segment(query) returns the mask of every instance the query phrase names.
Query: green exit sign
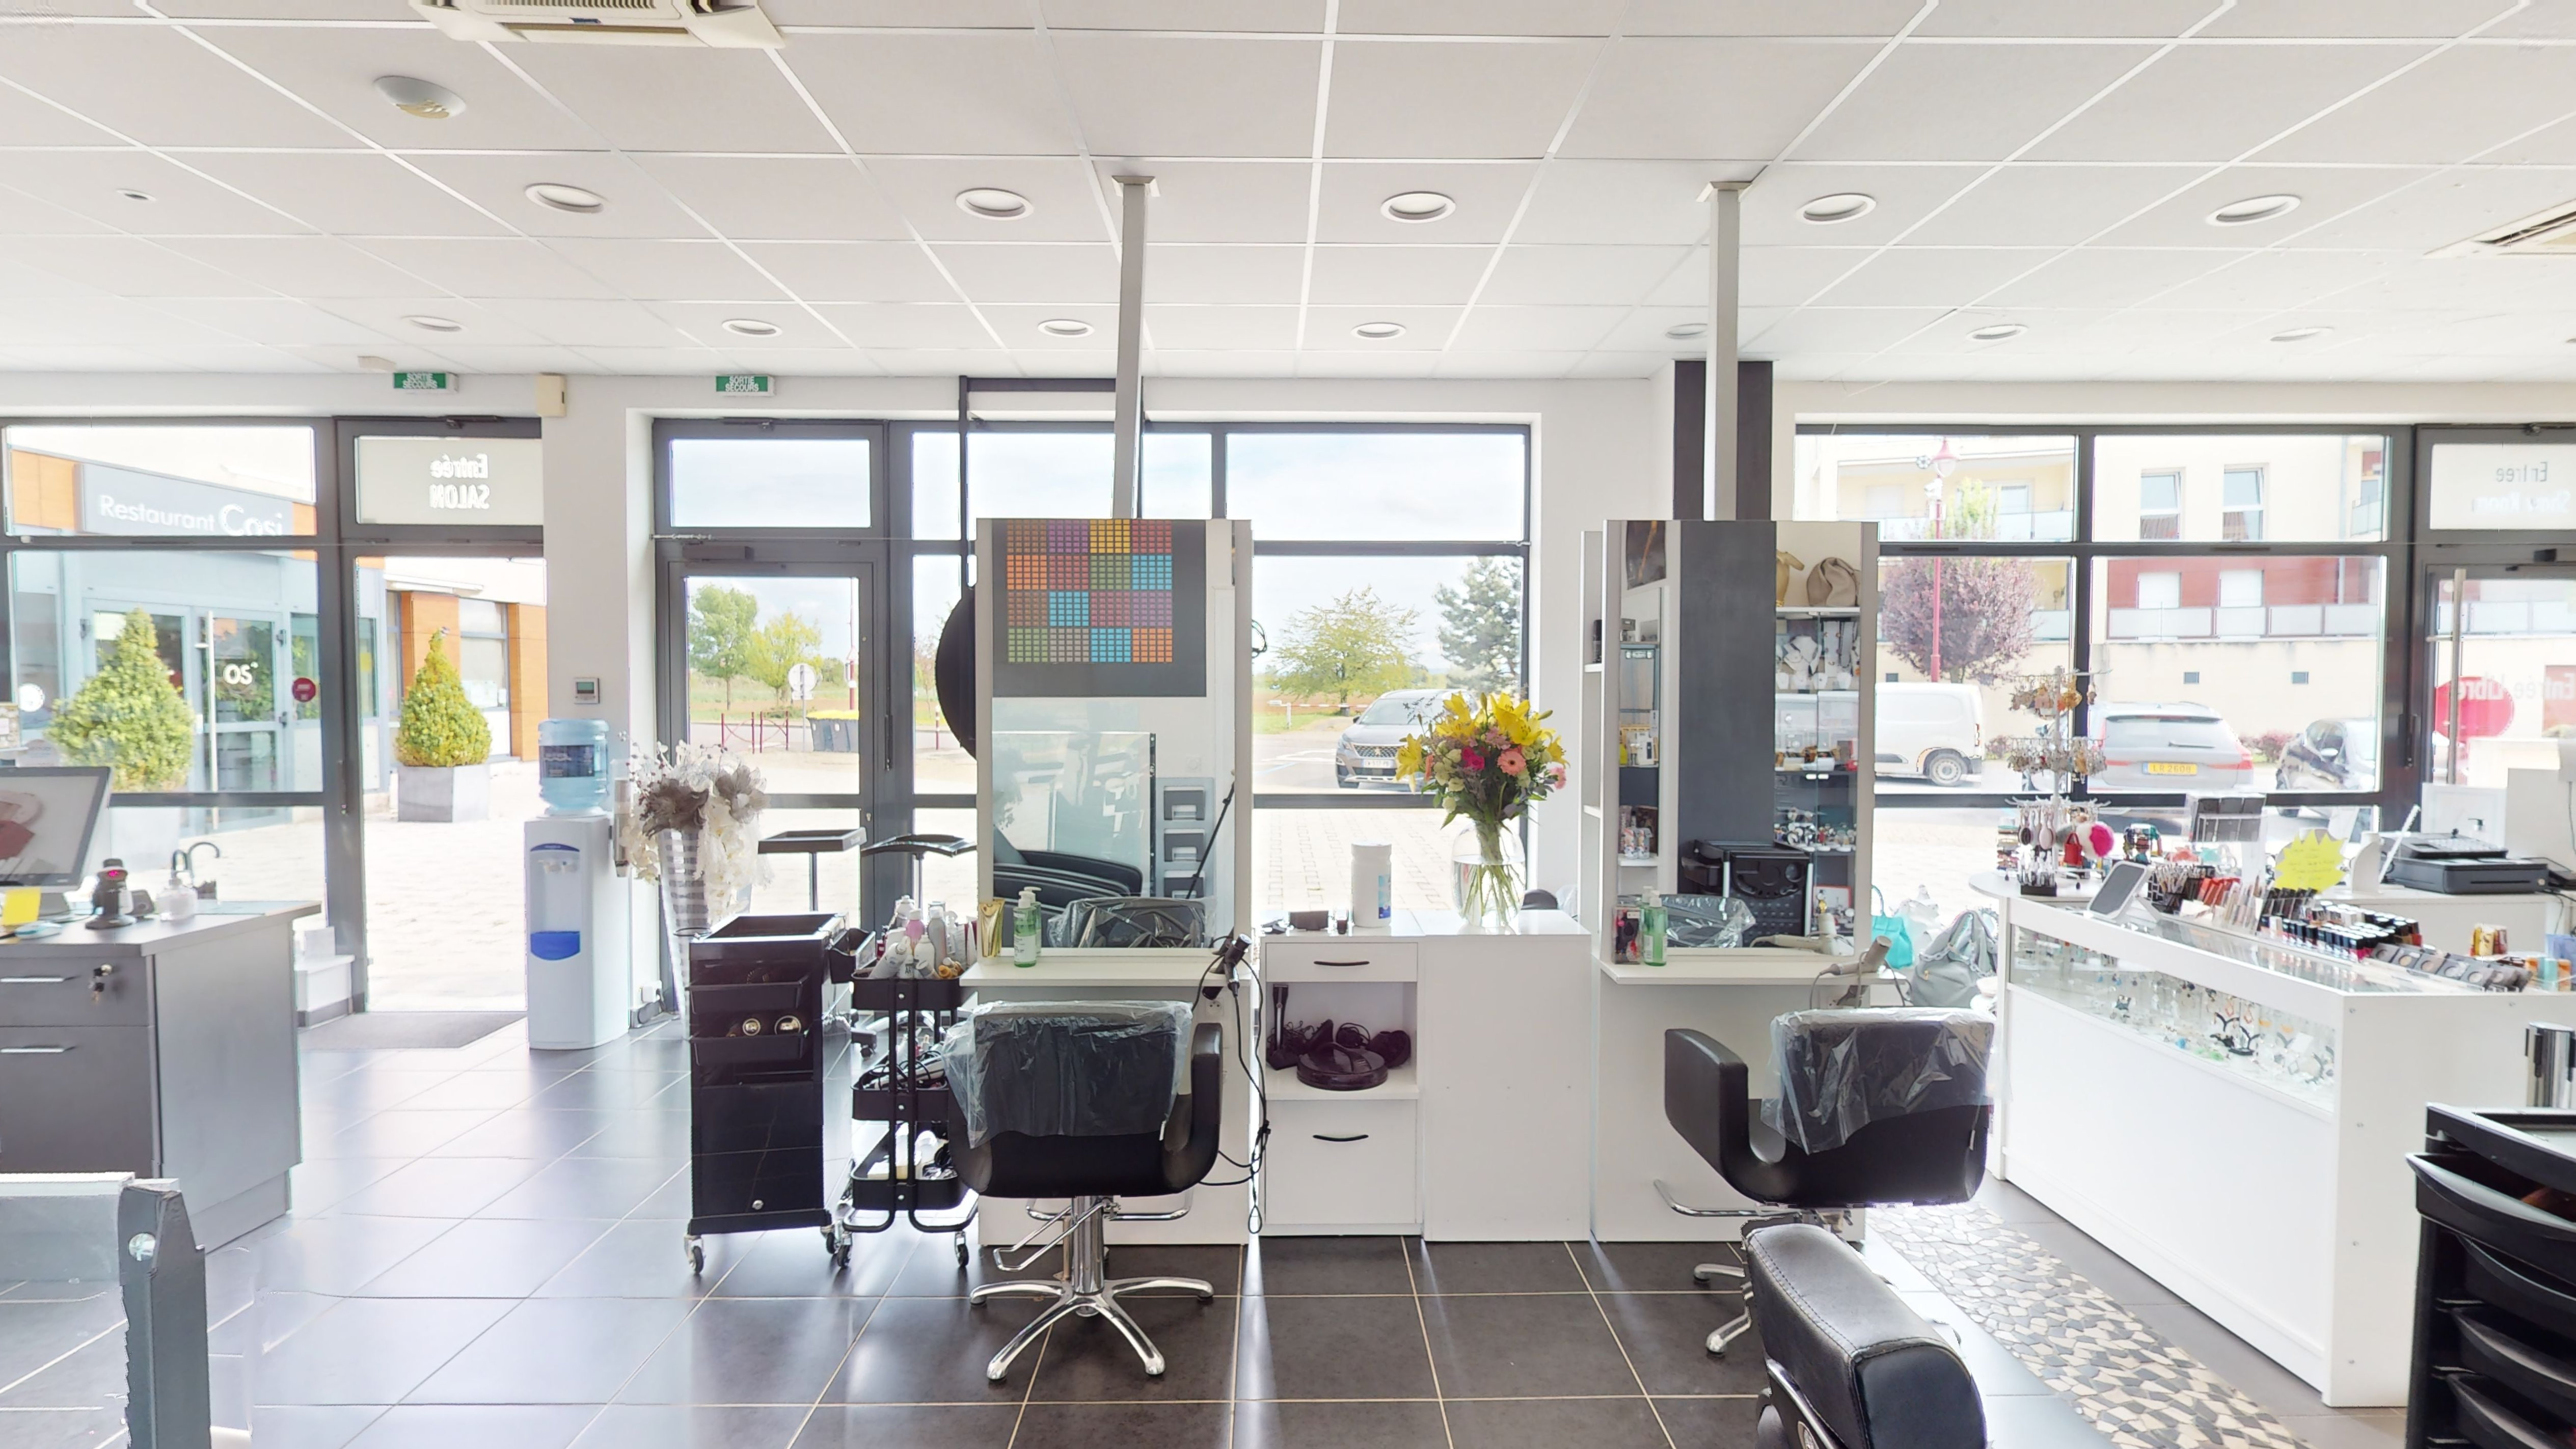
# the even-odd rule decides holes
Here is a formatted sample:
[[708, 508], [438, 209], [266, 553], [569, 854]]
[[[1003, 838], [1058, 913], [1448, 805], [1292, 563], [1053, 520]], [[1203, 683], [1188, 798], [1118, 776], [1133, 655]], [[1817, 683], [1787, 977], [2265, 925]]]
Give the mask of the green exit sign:
[[753, 374], [723, 374], [716, 377], [716, 391], [721, 394], [734, 395], [766, 395], [772, 393], [772, 379], [769, 375]]
[[457, 390], [455, 374], [441, 371], [396, 371], [391, 374], [394, 389], [400, 391], [436, 391], [445, 392]]

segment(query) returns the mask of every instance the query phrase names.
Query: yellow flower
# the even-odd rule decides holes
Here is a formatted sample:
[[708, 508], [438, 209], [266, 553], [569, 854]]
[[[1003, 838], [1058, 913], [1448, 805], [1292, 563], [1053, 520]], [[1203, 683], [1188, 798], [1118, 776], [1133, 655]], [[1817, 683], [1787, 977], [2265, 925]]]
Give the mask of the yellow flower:
[[1423, 756], [1422, 744], [1418, 737], [1409, 736], [1400, 744], [1396, 764], [1396, 772], [1401, 776], [1412, 776], [1420, 773]]

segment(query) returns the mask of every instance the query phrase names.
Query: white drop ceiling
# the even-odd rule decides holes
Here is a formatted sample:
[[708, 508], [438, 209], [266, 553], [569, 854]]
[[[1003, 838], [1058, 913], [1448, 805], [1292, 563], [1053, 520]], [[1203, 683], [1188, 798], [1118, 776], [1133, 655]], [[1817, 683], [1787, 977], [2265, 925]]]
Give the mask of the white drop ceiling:
[[[2576, 0], [767, 0], [788, 41], [777, 52], [450, 42], [395, 0], [0, 0], [0, 370], [351, 372], [362, 355], [473, 372], [1105, 375], [1113, 366], [1118, 172], [1156, 175], [1146, 317], [1149, 374], [1633, 378], [1698, 349], [1665, 335], [1705, 305], [1707, 180], [1754, 179], [1745, 201], [1743, 350], [1797, 379], [2576, 379], [2576, 257], [2429, 258], [2425, 253], [2576, 197]], [[445, 122], [402, 115], [371, 88], [387, 73], [437, 81], [468, 103]], [[2287, 216], [2231, 228], [2205, 220], [2218, 205], [2270, 192], [2302, 198]], [[1033, 203], [1021, 220], [979, 219], [953, 203], [965, 187], [1006, 187]], [[1454, 197], [1453, 215], [1412, 225], [1380, 214], [1385, 197], [1419, 189]], [[608, 202], [593, 216], [542, 209], [523, 195], [537, 181], [587, 187]], [[1878, 203], [1855, 221], [1814, 226], [1796, 215], [1812, 197], [1856, 190]], [[1975, 327], [2022, 323], [2008, 342], [1971, 342]], [[1081, 339], [1038, 330], [1056, 317], [1091, 323]], [[737, 317], [775, 325], [763, 340], [724, 330]], [[1353, 327], [1391, 320], [1401, 336], [1363, 341]], [[463, 324], [437, 336], [404, 320], [420, 314]]]

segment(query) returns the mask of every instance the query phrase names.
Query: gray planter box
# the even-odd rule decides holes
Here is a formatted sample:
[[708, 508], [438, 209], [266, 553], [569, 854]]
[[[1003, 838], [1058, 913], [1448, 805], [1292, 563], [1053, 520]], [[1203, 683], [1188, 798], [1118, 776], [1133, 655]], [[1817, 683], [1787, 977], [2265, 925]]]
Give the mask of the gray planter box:
[[480, 764], [453, 768], [403, 767], [397, 768], [397, 820], [407, 822], [454, 822], [486, 820], [490, 814], [490, 766]]

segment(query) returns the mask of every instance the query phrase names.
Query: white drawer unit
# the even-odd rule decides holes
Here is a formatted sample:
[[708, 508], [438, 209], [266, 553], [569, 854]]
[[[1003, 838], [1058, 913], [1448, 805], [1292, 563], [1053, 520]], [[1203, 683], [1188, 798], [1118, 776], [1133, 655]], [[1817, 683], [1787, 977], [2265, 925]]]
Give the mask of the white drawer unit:
[[1415, 1231], [1420, 1221], [1416, 1136], [1417, 1103], [1412, 1100], [1272, 1101], [1272, 1130], [1266, 1150], [1262, 1187], [1266, 1231]]
[[1263, 979], [1278, 983], [1345, 982], [1353, 981], [1408, 982], [1416, 980], [1418, 947], [1413, 941], [1394, 941], [1358, 933], [1350, 936], [1295, 936], [1266, 938], [1260, 948]]

